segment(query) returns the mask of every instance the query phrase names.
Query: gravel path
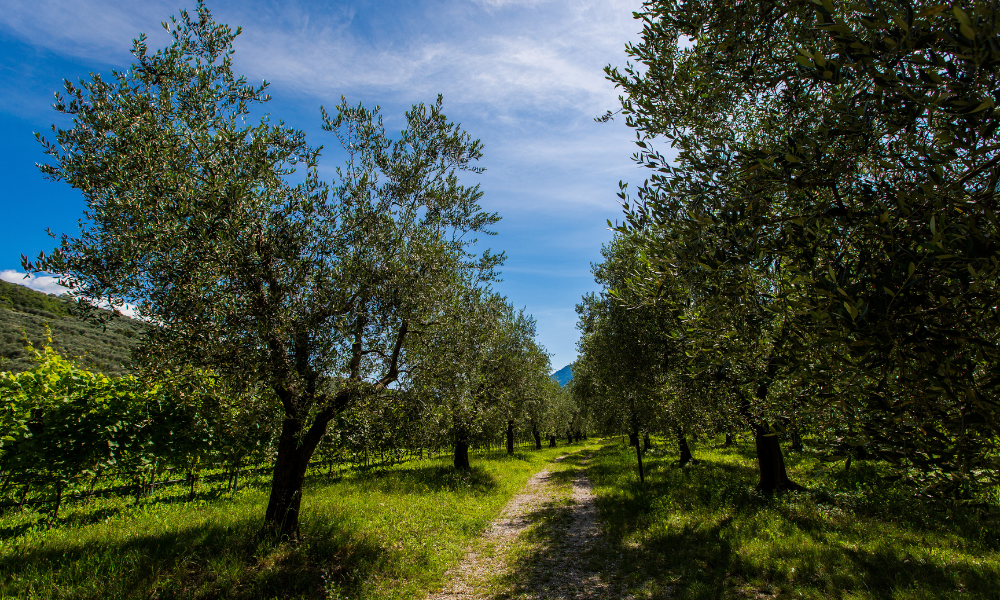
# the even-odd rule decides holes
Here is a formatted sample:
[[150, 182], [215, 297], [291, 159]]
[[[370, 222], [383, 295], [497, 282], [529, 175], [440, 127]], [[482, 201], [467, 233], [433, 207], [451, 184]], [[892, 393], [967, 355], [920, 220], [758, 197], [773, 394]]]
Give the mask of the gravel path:
[[[590, 482], [581, 467], [572, 472], [572, 482], [568, 498], [566, 487], [557, 485], [552, 471], [545, 469], [531, 478], [523, 490], [512, 499], [484, 536], [457, 566], [446, 575], [448, 582], [441, 592], [428, 596], [427, 600], [463, 600], [501, 598], [567, 600], [574, 599], [585, 600], [611, 598], [610, 591], [600, 578], [594, 552], [601, 542], [595, 504]], [[530, 540], [520, 540], [521, 547], [528, 546], [519, 558], [512, 560], [513, 551], [519, 543], [518, 538], [534, 525], [536, 527]]]

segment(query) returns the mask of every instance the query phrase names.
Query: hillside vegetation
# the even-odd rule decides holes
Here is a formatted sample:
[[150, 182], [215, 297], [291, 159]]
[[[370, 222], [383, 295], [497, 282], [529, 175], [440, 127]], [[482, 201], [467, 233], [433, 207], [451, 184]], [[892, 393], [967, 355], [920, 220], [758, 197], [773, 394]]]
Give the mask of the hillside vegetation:
[[72, 302], [64, 298], [41, 293], [16, 284], [0, 281], [0, 371], [24, 372], [32, 367], [32, 355], [27, 346], [26, 339], [38, 350], [45, 345], [47, 326], [52, 337], [52, 348], [63, 356], [74, 359], [88, 369], [111, 375], [121, 375], [128, 371], [132, 346], [136, 344], [142, 325], [133, 319], [121, 318], [103, 326], [86, 323], [72, 314]]

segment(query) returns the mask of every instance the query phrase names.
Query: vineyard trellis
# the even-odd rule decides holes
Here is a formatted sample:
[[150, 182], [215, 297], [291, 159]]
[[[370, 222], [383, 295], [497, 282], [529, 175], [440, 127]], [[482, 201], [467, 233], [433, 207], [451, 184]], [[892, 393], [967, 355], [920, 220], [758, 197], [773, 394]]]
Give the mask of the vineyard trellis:
[[[39, 497], [29, 499], [28, 495], [33, 487], [31, 480], [17, 480], [15, 473], [5, 473], [0, 495], [0, 513], [11, 508], [22, 509], [26, 507], [56, 504], [55, 514], [63, 503], [110, 495], [133, 496], [138, 500], [154, 494], [157, 488], [185, 485], [189, 486], [188, 500], [194, 500], [196, 482], [225, 482], [224, 490], [235, 493], [240, 489], [239, 480], [270, 472], [273, 468], [273, 459], [244, 465], [217, 466], [187, 472], [183, 478], [156, 480], [158, 476], [184, 471], [179, 467], [167, 467], [157, 471], [107, 471], [89, 475], [78, 475], [67, 478], [63, 487], [52, 496], [45, 497], [45, 487]], [[330, 478], [341, 477], [347, 472], [386, 468], [415, 460], [429, 459], [449, 455], [450, 449], [440, 445], [435, 447], [375, 448], [367, 447], [360, 451], [347, 451], [342, 446], [333, 456], [310, 462], [308, 474]], [[507, 454], [504, 436], [506, 430], [499, 430], [497, 435], [483, 438], [469, 449], [472, 454], [483, 457], [495, 457]], [[515, 435], [514, 453], [535, 450], [535, 441], [529, 430], [524, 430]], [[71, 494], [66, 494], [70, 481], [78, 481], [90, 489], [83, 491], [79, 485]], [[102, 488], [95, 485], [98, 479], [118, 484]], [[18, 501], [7, 501], [12, 490], [16, 498], [18, 489], [22, 492]]]
[[[164, 378], [108, 377], [85, 370], [47, 347], [35, 352], [36, 368], [22, 373], [0, 373], [0, 397], [3, 409], [0, 435], [0, 512], [53, 505], [48, 521], [51, 526], [63, 504], [108, 496], [134, 496], [136, 501], [167, 488], [186, 487], [176, 496], [194, 500], [198, 485], [213, 484], [210, 489], [234, 492], [260, 475], [273, 471], [277, 450], [267, 421], [275, 417], [264, 400], [228, 402], [225, 382], [199, 370]], [[350, 471], [387, 468], [407, 461], [451, 455], [454, 434], [435, 421], [405, 410], [394, 412], [407, 396], [390, 394], [382, 407], [360, 407], [328, 433], [308, 467], [310, 476], [338, 477]], [[545, 388], [554, 396], [523, 405], [535, 413], [494, 415], [479, 422], [469, 439], [472, 455], [495, 456], [507, 453], [508, 426], [512, 428], [514, 453], [538, 448], [539, 426], [549, 438], [581, 439], [585, 428], [566, 402], [568, 397], [554, 381]], [[246, 414], [234, 412], [234, 406], [256, 410]], [[576, 418], [577, 430], [566, 419]]]

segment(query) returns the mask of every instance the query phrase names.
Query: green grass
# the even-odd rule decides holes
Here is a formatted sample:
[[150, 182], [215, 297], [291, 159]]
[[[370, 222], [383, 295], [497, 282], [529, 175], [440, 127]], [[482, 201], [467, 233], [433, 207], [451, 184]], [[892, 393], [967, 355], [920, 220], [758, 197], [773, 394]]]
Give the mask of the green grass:
[[603, 447], [593, 460], [588, 473], [594, 483], [608, 548], [603, 563], [619, 565], [605, 576], [640, 598], [847, 598], [900, 599], [947, 598], [1000, 598], [1000, 531], [997, 508], [948, 508], [919, 502], [903, 485], [888, 483], [878, 464], [857, 461], [846, 473], [842, 465], [828, 466], [805, 454], [785, 454], [791, 478], [808, 487], [808, 491], [769, 498], [755, 492], [756, 466], [751, 446], [728, 449], [704, 447], [694, 449], [698, 464], [679, 468], [674, 453], [656, 450], [646, 455], [646, 485], [638, 484], [634, 450], [621, 444], [620, 439]]
[[517, 453], [512, 457], [473, 457], [472, 471], [456, 473], [445, 457], [411, 462], [382, 471], [355, 472], [333, 482], [317, 475], [306, 482], [301, 523], [304, 540], [297, 544], [270, 542], [257, 536], [268, 495], [263, 485], [251, 485], [234, 495], [218, 494], [191, 503], [152, 500], [106, 499], [64, 507], [55, 528], [46, 531], [44, 515], [29, 512], [0, 517], [0, 597], [63, 598], [382, 598], [417, 598], [440, 585], [445, 571], [458, 562], [470, 541], [477, 537], [530, 476], [555, 457], [583, 446], [579, 445]]

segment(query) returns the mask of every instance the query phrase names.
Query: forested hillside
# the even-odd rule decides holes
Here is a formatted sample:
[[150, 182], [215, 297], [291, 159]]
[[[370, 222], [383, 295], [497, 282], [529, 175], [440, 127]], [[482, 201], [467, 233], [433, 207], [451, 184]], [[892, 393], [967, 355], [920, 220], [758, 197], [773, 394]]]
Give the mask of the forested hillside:
[[28, 341], [38, 350], [45, 344], [47, 326], [52, 337], [52, 348], [63, 356], [75, 359], [88, 369], [111, 375], [120, 375], [127, 372], [131, 352], [142, 326], [139, 322], [128, 318], [117, 319], [103, 327], [85, 322], [72, 314], [72, 303], [67, 299], [44, 294], [16, 284], [0, 281], [0, 371], [23, 372], [33, 367], [32, 355], [24, 340]]

